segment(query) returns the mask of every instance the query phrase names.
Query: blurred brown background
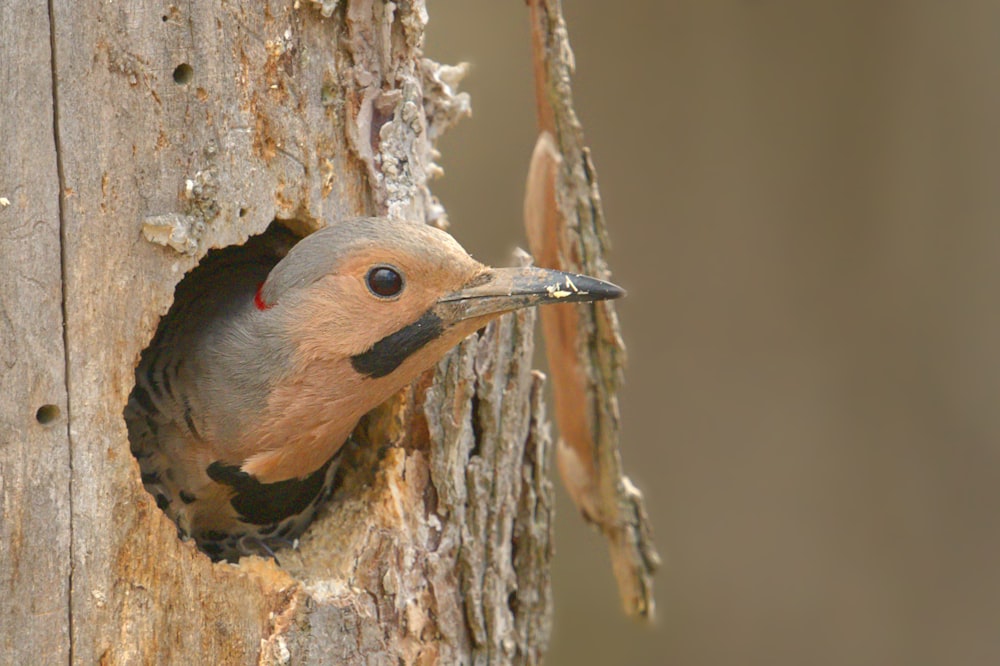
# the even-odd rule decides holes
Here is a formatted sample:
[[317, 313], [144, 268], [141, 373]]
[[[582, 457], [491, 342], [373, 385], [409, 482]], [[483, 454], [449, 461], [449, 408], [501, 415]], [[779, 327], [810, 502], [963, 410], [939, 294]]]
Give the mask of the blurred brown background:
[[[630, 290], [619, 309], [631, 358], [623, 399], [625, 467], [645, 491], [665, 565], [658, 578], [658, 624], [650, 630], [622, 619], [604, 547], [561, 496], [555, 574], [557, 614], [550, 664], [767, 664], [1000, 664], [1000, 530], [992, 521], [1000, 500], [1000, 302], [1000, 2], [942, 1], [813, 3], [800, 0], [563, 0], [577, 61], [576, 102], [594, 153], [615, 250], [611, 260], [616, 280]], [[449, 210], [454, 233], [483, 260], [502, 261], [521, 238], [521, 199], [525, 171], [535, 135], [526, 8], [517, 0], [432, 0], [427, 51], [444, 62], [470, 61], [474, 68], [463, 87], [472, 93], [475, 114], [441, 142], [446, 176], [435, 188]]]

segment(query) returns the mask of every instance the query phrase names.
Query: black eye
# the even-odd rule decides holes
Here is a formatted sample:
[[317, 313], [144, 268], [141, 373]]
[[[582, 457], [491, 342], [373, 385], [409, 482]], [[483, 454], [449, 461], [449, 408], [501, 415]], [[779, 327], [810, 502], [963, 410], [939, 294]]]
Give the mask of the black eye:
[[371, 269], [367, 275], [366, 282], [370, 290], [376, 295], [380, 297], [387, 298], [397, 295], [403, 288], [403, 278], [395, 269], [385, 266], [380, 266]]

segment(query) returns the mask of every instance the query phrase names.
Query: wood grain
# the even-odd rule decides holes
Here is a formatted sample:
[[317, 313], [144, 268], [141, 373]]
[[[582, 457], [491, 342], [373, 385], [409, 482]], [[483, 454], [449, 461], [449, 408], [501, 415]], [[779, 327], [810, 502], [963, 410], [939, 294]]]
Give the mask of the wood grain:
[[65, 663], [69, 662], [70, 470], [63, 331], [58, 182], [52, 108], [49, 21], [44, 3], [11, 0], [0, 7], [0, 80], [4, 81], [0, 102], [0, 276], [0, 598], [0, 660], [10, 663]]

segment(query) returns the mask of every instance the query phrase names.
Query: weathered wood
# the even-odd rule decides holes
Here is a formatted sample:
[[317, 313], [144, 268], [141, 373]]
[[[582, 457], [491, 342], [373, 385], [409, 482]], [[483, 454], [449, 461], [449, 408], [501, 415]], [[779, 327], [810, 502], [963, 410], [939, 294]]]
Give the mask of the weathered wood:
[[[74, 660], [83, 663], [197, 663], [209, 656], [220, 663], [256, 662], [262, 637], [275, 629], [274, 618], [298, 600], [296, 583], [273, 567], [215, 567], [176, 537], [175, 530], [139, 485], [136, 465], [130, 454], [121, 413], [132, 384], [132, 368], [171, 299], [174, 285], [209, 246], [233, 243], [264, 229], [273, 218], [297, 218], [302, 224], [364, 208], [363, 178], [350, 168], [346, 141], [324, 117], [335, 111], [336, 93], [330, 106], [323, 103], [323, 83], [340, 78], [329, 55], [337, 27], [289, 4], [197, 3], [177, 7], [156, 3], [54, 2], [53, 11], [63, 185], [67, 299], [66, 304], [74, 474], [72, 619]], [[152, 245], [141, 234], [143, 222], [179, 213], [195, 246], [189, 255]], [[322, 197], [324, 159], [336, 173], [335, 196]]]
[[70, 476], [60, 271], [58, 175], [53, 127], [49, 22], [46, 4], [24, 0], [10, 0], [0, 6], [0, 79], [4, 83], [0, 101], [0, 348], [0, 599], [0, 660], [4, 663], [68, 663], [69, 654]]
[[[426, 188], [434, 170], [433, 139], [468, 110], [468, 98], [454, 90], [461, 69], [440, 67], [422, 57], [424, 2], [215, 1], [175, 4], [52, 0], [57, 149], [61, 159], [61, 184], [57, 190], [52, 149], [32, 153], [47, 164], [29, 186], [51, 189], [43, 198], [48, 243], [31, 241], [32, 252], [54, 251], [55, 264], [38, 257], [39, 285], [58, 288], [57, 195], [61, 196], [68, 382], [63, 382], [58, 289], [52, 333], [26, 366], [41, 387], [26, 397], [65, 406], [58, 387], [69, 385], [69, 448], [65, 428], [25, 425], [18, 411], [10, 432], [18, 433], [16, 448], [3, 450], [4, 484], [16, 480], [17, 499], [30, 498], [31, 474], [47, 479], [52, 514], [31, 509], [30, 523], [17, 517], [26, 511], [14, 505], [3, 534], [52, 522], [32, 556], [52, 548], [52, 605], [31, 609], [59, 615], [63, 644], [34, 633], [24, 644], [25, 655], [49, 644], [75, 663], [538, 663], [548, 636], [551, 491], [547, 479], [548, 440], [540, 403], [539, 378], [530, 371], [532, 313], [490, 327], [482, 338], [466, 341], [437, 373], [371, 416], [357, 433], [360, 442], [344, 465], [344, 489], [303, 540], [300, 552], [281, 551], [281, 564], [247, 557], [237, 566], [213, 563], [177, 538], [174, 527], [142, 489], [121, 413], [132, 386], [133, 369], [178, 281], [210, 248], [241, 242], [277, 219], [301, 234], [348, 215], [379, 214], [444, 225], [443, 211]], [[32, 62], [49, 63], [44, 22], [16, 45], [41, 45]], [[52, 144], [52, 128], [30, 135], [32, 146]], [[26, 450], [45, 438], [47, 459], [32, 459]], [[50, 596], [32, 595], [15, 579], [18, 603]], [[45, 88], [46, 69], [36, 74], [40, 99], [53, 99]], [[14, 334], [36, 323], [19, 314]], [[26, 472], [8, 476], [6, 464], [13, 459]], [[11, 619], [23, 620], [32, 610], [17, 610]], [[53, 369], [43, 383], [37, 368]], [[25, 638], [4, 630], [4, 641]]]
[[[555, 412], [560, 434], [556, 455], [562, 480], [580, 513], [599, 528], [607, 541], [624, 610], [632, 616], [651, 618], [654, 612], [653, 574], [661, 562], [654, 546], [641, 492], [623, 473], [620, 452], [618, 392], [625, 361], [625, 351], [613, 302], [604, 301], [590, 304], [552, 306], [541, 312], [548, 362], [554, 385]], [[595, 169], [572, 103], [571, 78], [573, 59], [559, 0], [530, 0], [537, 112], [540, 135], [531, 159], [525, 199], [525, 222], [530, 246], [540, 265], [603, 277], [610, 275], [605, 257], [608, 242]]]

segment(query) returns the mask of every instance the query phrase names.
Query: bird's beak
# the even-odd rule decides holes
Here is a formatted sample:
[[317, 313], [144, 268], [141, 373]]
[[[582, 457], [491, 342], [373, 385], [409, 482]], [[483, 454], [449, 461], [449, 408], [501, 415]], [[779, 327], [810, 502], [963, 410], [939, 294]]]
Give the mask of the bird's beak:
[[534, 267], [489, 269], [458, 290], [439, 299], [435, 309], [443, 321], [452, 323], [467, 319], [497, 314], [535, 305], [593, 301], [615, 299], [625, 295], [625, 291], [614, 284], [588, 276]]

